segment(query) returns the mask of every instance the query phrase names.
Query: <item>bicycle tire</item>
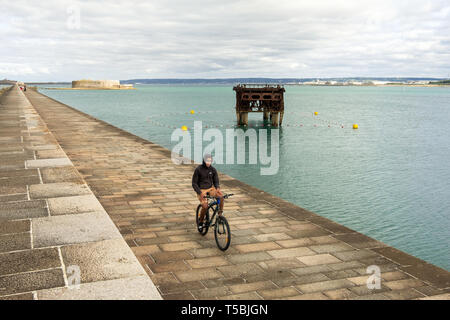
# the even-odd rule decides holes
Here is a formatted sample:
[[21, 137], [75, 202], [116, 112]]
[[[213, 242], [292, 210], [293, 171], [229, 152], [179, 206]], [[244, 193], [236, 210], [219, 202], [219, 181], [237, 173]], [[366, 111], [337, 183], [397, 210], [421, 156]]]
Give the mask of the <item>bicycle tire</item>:
[[[227, 250], [231, 243], [231, 233], [229, 225], [227, 219], [223, 216], [218, 216], [216, 220], [214, 231], [216, 243], [219, 249], [223, 251]], [[221, 226], [222, 227], [223, 227], [226, 234], [226, 239], [225, 246], [221, 244], [218, 238], [218, 234], [220, 231]]]
[[200, 205], [198, 205], [196, 212], [196, 221], [197, 229], [202, 236], [204, 236], [208, 233], [209, 225], [209, 207], [208, 210], [206, 212], [204, 219], [205, 222], [206, 220], [206, 224], [200, 232], [199, 227], [199, 219], [201, 211], [202, 206]]

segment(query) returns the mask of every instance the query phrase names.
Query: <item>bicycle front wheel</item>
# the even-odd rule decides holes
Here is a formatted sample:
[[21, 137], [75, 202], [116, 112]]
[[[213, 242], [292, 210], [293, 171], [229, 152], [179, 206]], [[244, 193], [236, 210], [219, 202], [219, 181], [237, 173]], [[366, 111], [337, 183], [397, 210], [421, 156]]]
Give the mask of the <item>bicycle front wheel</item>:
[[215, 228], [214, 230], [216, 243], [220, 250], [224, 251], [227, 250], [231, 242], [231, 234], [229, 225], [226, 218], [222, 216], [218, 216], [215, 224]]
[[196, 221], [197, 229], [202, 236], [203, 234], [203, 236], [207, 234], [209, 227], [209, 209], [207, 210], [204, 218], [204, 222], [207, 223], [202, 227], [204, 228], [200, 228], [199, 223], [200, 216], [202, 207], [201, 205], [198, 205], [196, 212]]

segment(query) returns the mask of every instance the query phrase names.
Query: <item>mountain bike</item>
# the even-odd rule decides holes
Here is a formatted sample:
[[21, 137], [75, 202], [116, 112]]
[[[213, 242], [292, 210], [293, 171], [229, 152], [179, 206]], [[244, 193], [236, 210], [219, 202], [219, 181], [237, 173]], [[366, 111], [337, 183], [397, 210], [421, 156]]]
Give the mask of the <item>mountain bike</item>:
[[[211, 197], [208, 193], [206, 197], [208, 200], [208, 207], [205, 215], [203, 224], [199, 226], [199, 220], [202, 207], [200, 203], [197, 208], [196, 213], [196, 221], [197, 229], [201, 235], [205, 236], [208, 232], [209, 228], [214, 226], [214, 230], [215, 240], [217, 245], [219, 249], [223, 251], [227, 250], [231, 242], [231, 234], [229, 225], [227, 220], [223, 214], [219, 216], [218, 214], [220, 202], [220, 198]], [[230, 198], [233, 194], [225, 194], [224, 199]], [[211, 218], [209, 212], [211, 208], [213, 214]]]

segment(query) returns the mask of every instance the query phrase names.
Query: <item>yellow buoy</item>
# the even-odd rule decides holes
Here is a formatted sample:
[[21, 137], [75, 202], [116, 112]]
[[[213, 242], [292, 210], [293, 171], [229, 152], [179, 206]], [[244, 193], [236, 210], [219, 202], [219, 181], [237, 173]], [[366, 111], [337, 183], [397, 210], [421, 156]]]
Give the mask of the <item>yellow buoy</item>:
[[317, 116], [318, 114], [318, 112], [313, 112], [315, 113], [313, 114]]
[[353, 129], [358, 129], [358, 124], [353, 124]]
[[187, 126], [184, 126], [184, 125], [180, 128], [184, 131], [187, 131], [188, 130]]
[[194, 114], [196, 112], [194, 110], [190, 110], [190, 114]]

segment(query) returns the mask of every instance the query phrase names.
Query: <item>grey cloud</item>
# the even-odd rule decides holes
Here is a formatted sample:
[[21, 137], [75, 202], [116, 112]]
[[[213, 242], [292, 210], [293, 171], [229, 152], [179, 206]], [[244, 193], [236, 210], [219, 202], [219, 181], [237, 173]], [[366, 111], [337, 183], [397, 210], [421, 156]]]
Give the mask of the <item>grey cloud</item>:
[[[351, 1], [347, 0], [321, 1], [155, 1], [148, 2], [110, 1], [61, 1], [49, 0], [44, 2], [16, 1], [2, 1], [0, 16], [0, 77], [19, 78], [27, 81], [70, 80], [77, 78], [106, 78], [125, 79], [129, 78], [208, 77], [253, 77], [394, 76], [447, 76], [450, 47], [450, 6], [447, 1], [388, 1]], [[70, 8], [80, 8], [80, 29], [69, 29], [67, 23], [70, 16]]]

